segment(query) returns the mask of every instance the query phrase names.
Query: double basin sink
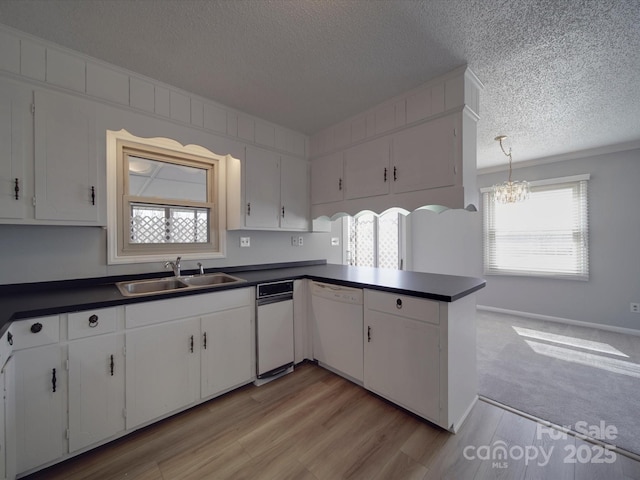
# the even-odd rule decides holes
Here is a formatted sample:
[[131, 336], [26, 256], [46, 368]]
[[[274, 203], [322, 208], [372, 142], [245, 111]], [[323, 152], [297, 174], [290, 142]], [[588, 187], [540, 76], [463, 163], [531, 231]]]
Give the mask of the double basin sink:
[[226, 274], [218, 271], [218, 273], [184, 276], [145, 280], [117, 282], [116, 285], [122, 295], [130, 297], [133, 296], [148, 295], [173, 292], [186, 289], [193, 289], [226, 285], [245, 282], [243, 279]]

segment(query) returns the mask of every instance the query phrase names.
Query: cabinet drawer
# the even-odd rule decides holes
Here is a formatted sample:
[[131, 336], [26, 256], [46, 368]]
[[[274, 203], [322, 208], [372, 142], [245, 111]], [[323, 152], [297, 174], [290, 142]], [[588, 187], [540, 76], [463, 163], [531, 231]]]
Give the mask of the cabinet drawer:
[[100, 309], [83, 311], [68, 314], [68, 336], [69, 340], [81, 338], [107, 333], [115, 332], [116, 329], [117, 309], [115, 308]]
[[365, 308], [378, 311], [392, 315], [404, 317], [435, 324], [439, 324], [439, 303], [436, 301], [429, 300], [403, 295], [397, 295], [369, 290], [365, 290]]
[[12, 349], [16, 350], [50, 344], [59, 342], [59, 316], [54, 316], [40, 317], [16, 321], [12, 324], [11, 331], [12, 331], [14, 344]]

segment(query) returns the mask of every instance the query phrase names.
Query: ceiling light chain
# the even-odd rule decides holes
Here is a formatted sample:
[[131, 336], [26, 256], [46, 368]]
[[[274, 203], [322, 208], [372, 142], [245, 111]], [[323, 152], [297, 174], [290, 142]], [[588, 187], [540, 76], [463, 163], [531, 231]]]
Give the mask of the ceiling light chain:
[[493, 197], [496, 202], [504, 204], [520, 202], [526, 200], [528, 197], [530, 192], [529, 183], [525, 181], [512, 181], [512, 153], [510, 147], [508, 153], [503, 146], [503, 140], [508, 137], [505, 135], [499, 135], [494, 140], [499, 141], [500, 147], [504, 155], [509, 158], [509, 170], [508, 181], [494, 185], [492, 188]]

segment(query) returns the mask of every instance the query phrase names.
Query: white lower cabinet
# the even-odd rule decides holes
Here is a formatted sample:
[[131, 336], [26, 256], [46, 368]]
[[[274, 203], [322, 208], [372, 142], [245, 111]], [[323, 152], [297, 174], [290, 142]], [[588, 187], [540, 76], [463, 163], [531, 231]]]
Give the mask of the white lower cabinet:
[[21, 473], [61, 457], [66, 451], [66, 440], [67, 408], [66, 393], [67, 385], [63, 359], [64, 349], [58, 343], [17, 351], [15, 355], [16, 438], [16, 452], [17, 472]]
[[457, 431], [477, 399], [476, 350], [476, 329], [475, 325], [476, 305], [475, 295], [471, 294], [453, 302], [443, 302], [365, 289], [364, 330], [364, 387], [450, 431]]
[[2, 465], [0, 472], [3, 476], [0, 478], [11, 480], [15, 478], [16, 474], [16, 409], [15, 386], [15, 359], [12, 355], [6, 361], [0, 373], [2, 384], [3, 399], [2, 404], [3, 408], [2, 412], [3, 420], [2, 430], [0, 430], [0, 436], [3, 442], [0, 454], [0, 461]]
[[194, 402], [200, 398], [200, 318], [192, 318], [137, 329], [126, 333], [126, 406], [127, 410], [126, 427], [132, 428], [179, 409]]
[[117, 434], [125, 429], [124, 409], [125, 405], [125, 378], [123, 349], [124, 345], [124, 336], [111, 334], [98, 336], [70, 342], [68, 348], [69, 372], [69, 451], [73, 452]]
[[365, 312], [364, 387], [402, 406], [434, 421], [439, 421], [439, 370], [440, 366], [439, 341], [439, 327], [435, 325], [382, 312], [371, 310]]
[[13, 340], [12, 335], [8, 329], [0, 339], [0, 479], [15, 478], [15, 424], [14, 371], [14, 358], [11, 356]]
[[[0, 480], [26, 474], [67, 458], [94, 446], [119, 437], [138, 427], [255, 380], [254, 288], [244, 288], [220, 292], [132, 304], [125, 307], [112, 307], [16, 321], [11, 326], [13, 345], [0, 343], [0, 408]], [[6, 343], [8, 332], [0, 340]]]
[[137, 304], [125, 307], [126, 339], [126, 428], [130, 429], [189, 406], [234, 387], [251, 382], [254, 378], [254, 331], [252, 309], [251, 305], [255, 296], [253, 289], [247, 288]]
[[201, 323], [202, 333], [201, 366], [201, 397], [206, 398], [239, 385], [247, 383], [251, 380], [254, 374], [255, 366], [253, 360], [253, 338], [251, 310], [249, 306], [243, 307], [210, 314], [202, 317]]

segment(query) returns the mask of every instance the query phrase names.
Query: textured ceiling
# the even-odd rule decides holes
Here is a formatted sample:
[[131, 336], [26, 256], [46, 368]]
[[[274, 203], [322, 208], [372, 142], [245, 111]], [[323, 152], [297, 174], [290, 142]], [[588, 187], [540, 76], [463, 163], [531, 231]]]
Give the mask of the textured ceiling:
[[31, 34], [307, 134], [311, 134], [466, 63], [484, 83], [478, 134], [478, 167], [505, 164], [494, 137], [499, 133], [508, 135], [515, 162], [621, 143], [640, 141], [640, 4], [639, 0], [444, 0], [422, 1], [316, 0], [0, 0], [0, 22]]

